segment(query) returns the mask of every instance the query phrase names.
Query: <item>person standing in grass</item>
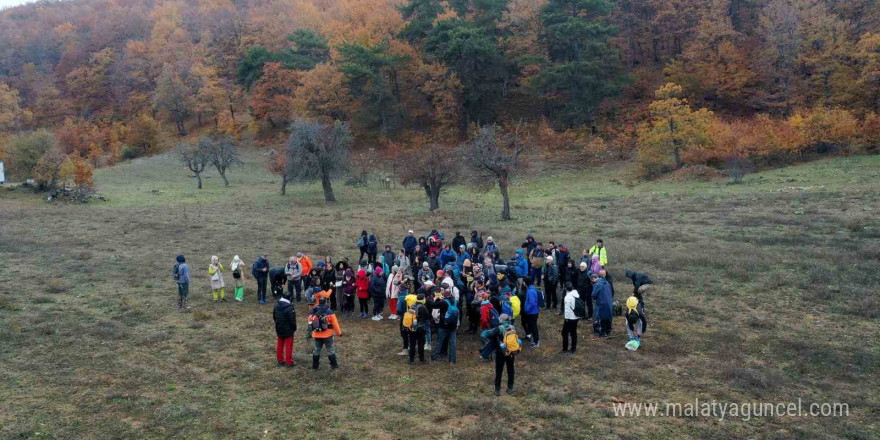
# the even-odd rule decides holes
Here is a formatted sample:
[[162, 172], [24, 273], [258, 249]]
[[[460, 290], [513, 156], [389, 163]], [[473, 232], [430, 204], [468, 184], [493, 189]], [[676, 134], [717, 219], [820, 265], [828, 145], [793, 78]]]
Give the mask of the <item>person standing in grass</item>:
[[266, 254], [260, 254], [252, 266], [252, 274], [257, 282], [257, 297], [259, 304], [265, 304], [266, 300], [266, 291], [268, 278], [269, 264]]
[[415, 257], [415, 253], [416, 247], [418, 243], [414, 235], [414, 230], [408, 230], [407, 234], [404, 238], [402, 244], [405, 255], [411, 260]]
[[411, 282], [408, 278], [400, 285], [399, 300], [396, 307], [396, 314], [400, 317], [399, 324], [399, 330], [403, 345], [402, 351], [397, 354], [403, 357], [409, 353], [409, 335], [407, 330], [403, 324], [403, 318], [406, 312], [416, 300], [418, 297], [410, 292], [415, 292], [412, 288]]
[[366, 249], [367, 258], [369, 263], [374, 265], [377, 263], [378, 249], [378, 241], [377, 237], [373, 234], [369, 234]]
[[513, 342], [513, 338], [518, 340], [515, 328], [510, 320], [510, 316], [506, 314], [501, 314], [499, 318], [499, 325], [483, 333], [483, 336], [496, 346], [497, 354], [495, 358], [495, 378], [494, 382], [495, 388], [495, 396], [500, 396], [502, 375], [505, 367], [507, 368], [507, 394], [512, 394], [514, 390], [515, 374], [515, 357], [519, 352], [519, 344]]
[[284, 296], [280, 296], [277, 301], [273, 310], [273, 317], [275, 325], [277, 339], [276, 344], [276, 351], [277, 365], [290, 367], [294, 366], [293, 355], [294, 348], [293, 339], [294, 334], [297, 329], [295, 310], [288, 298]]
[[591, 294], [593, 290], [593, 284], [590, 271], [588, 269], [588, 262], [580, 262], [577, 277], [577, 285], [579, 291], [584, 291], [586, 296], [584, 300], [587, 306], [587, 319], [593, 318], [594, 314], [593, 300], [592, 299]]
[[314, 349], [312, 357], [312, 368], [318, 370], [321, 351], [326, 347], [331, 368], [336, 370], [338, 366], [334, 344], [334, 335], [342, 337], [342, 332], [341, 327], [335, 314], [327, 304], [327, 296], [320, 296], [317, 306], [311, 310], [308, 319], [310, 325], [311, 335], [314, 341]]
[[560, 270], [556, 263], [555, 258], [551, 255], [547, 255], [546, 260], [544, 274], [545, 279], [546, 299], [545, 309], [550, 309], [555, 310], [558, 305], [558, 301], [557, 290], [560, 277]]
[[301, 252], [296, 253], [297, 260], [300, 264], [302, 268], [302, 273], [303, 277], [302, 282], [303, 289], [304, 289], [312, 285], [311, 275], [313, 267], [312, 260], [308, 256]]
[[230, 267], [234, 281], [234, 285], [235, 291], [234, 296], [236, 301], [242, 302], [244, 298], [244, 263], [237, 254], [235, 255], [231, 263], [231, 267]]
[[456, 300], [450, 288], [444, 288], [442, 298], [433, 300], [430, 307], [439, 311], [440, 322], [438, 324], [438, 328], [436, 341], [433, 345], [431, 356], [432, 361], [439, 359], [445, 352], [448, 353], [448, 359], [450, 363], [456, 363], [456, 334], [459, 323], [460, 309]]
[[425, 362], [425, 354], [427, 326], [431, 320], [431, 314], [425, 305], [426, 300], [425, 295], [420, 293], [410, 307], [411, 310], [406, 313], [415, 313], [416, 322], [413, 327], [406, 329], [408, 334], [409, 366], [414, 364], [416, 352], [418, 352], [420, 362]]
[[211, 257], [211, 263], [208, 269], [208, 273], [210, 277], [210, 282], [214, 303], [220, 300], [226, 303], [225, 294], [225, 284], [222, 273], [225, 269], [219, 261], [219, 257], [215, 255]]
[[369, 313], [368, 309], [369, 289], [369, 280], [367, 277], [365, 269], [361, 268], [357, 273], [355, 282], [356, 288], [356, 295], [358, 299], [360, 313], [359, 318], [367, 318]]
[[302, 284], [302, 277], [303, 275], [302, 266], [296, 257], [291, 256], [288, 263], [286, 265], [284, 270], [287, 280], [288, 297], [293, 300], [295, 291], [296, 294], [295, 299], [298, 305], [301, 301], [301, 296], [303, 287]]
[[[577, 329], [579, 318], [575, 311], [576, 303], [580, 298], [578, 291], [574, 289], [570, 282], [566, 282], [565, 286], [566, 294], [563, 301], [563, 308], [564, 320], [562, 330], [562, 354], [575, 354], [577, 346]], [[570, 352], [569, 349], [569, 338], [570, 340]]]
[[612, 320], [613, 316], [612, 303], [613, 301], [610, 287], [606, 280], [600, 277], [598, 273], [592, 273], [590, 276], [593, 286], [592, 296], [595, 302], [595, 316], [600, 322], [600, 330], [599, 337], [607, 337], [611, 331]]
[[173, 269], [172, 274], [178, 288], [178, 309], [188, 309], [188, 295], [190, 278], [188, 265], [186, 264], [184, 255], [181, 254], [176, 257], [176, 263]]
[[391, 275], [386, 283], [386, 297], [389, 302], [389, 308], [391, 312], [389, 319], [395, 320], [398, 319], [397, 306], [400, 292], [403, 282], [403, 270], [396, 265], [391, 268]]
[[355, 274], [351, 268], [346, 268], [345, 271], [341, 289], [343, 293], [342, 311], [350, 315], [354, 312], [354, 301], [357, 291], [357, 287], [355, 281]]
[[381, 267], [376, 267], [373, 275], [370, 279], [368, 287], [369, 293], [373, 299], [374, 305], [372, 321], [378, 321], [383, 319], [382, 313], [384, 308], [386, 280], [385, 273]]
[[358, 261], [362, 260], [367, 253], [367, 245], [369, 240], [369, 236], [366, 230], [362, 230], [361, 234], [358, 239], [357, 243], [360, 253]]
[[[598, 239], [593, 247], [589, 251], [590, 256], [599, 256], [599, 262], [603, 268], [607, 265], [607, 251], [605, 247], [602, 239]], [[598, 272], [599, 271], [593, 271]]]
[[526, 285], [526, 296], [523, 313], [523, 323], [526, 332], [526, 336], [530, 341], [532, 347], [536, 348], [540, 347], [540, 338], [538, 324], [538, 319], [540, 310], [537, 290], [533, 284], [531, 279], [527, 278], [525, 281]]

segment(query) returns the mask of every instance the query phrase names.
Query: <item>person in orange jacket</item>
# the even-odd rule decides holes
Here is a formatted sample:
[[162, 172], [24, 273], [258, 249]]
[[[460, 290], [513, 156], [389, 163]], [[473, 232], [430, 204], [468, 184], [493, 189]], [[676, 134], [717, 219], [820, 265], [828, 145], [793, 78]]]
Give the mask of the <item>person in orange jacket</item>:
[[314, 349], [312, 357], [312, 369], [318, 369], [321, 351], [325, 346], [327, 349], [329, 362], [332, 369], [338, 368], [338, 364], [334, 344], [334, 335], [338, 336], [342, 335], [341, 327], [335, 314], [331, 308], [326, 304], [330, 295], [320, 297], [318, 305], [310, 311], [308, 318], [309, 326], [314, 343]]
[[316, 307], [320, 305], [322, 299], [329, 299], [332, 294], [332, 288], [327, 290], [322, 290], [317, 292], [313, 294], [314, 302], [310, 306], [310, 310], [312, 310]]
[[313, 265], [311, 259], [307, 256], [301, 252], [296, 253], [297, 260], [300, 264], [302, 268], [302, 272], [303, 290], [311, 286], [311, 279], [310, 275]]

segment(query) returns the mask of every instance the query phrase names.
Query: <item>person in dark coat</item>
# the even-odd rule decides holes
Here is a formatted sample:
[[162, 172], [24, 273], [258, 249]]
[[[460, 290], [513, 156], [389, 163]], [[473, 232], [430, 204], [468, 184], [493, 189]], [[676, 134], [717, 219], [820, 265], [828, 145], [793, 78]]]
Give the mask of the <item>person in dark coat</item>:
[[369, 236], [366, 230], [362, 230], [361, 234], [359, 237], [357, 242], [360, 253], [358, 261], [362, 260], [367, 253], [367, 245], [369, 241]]
[[[545, 307], [546, 310], [554, 310], [559, 304], [557, 292], [561, 272], [553, 256], [552, 255], [548, 255], [545, 260], [546, 260], [544, 274], [545, 280], [545, 292], [546, 296]], [[562, 314], [562, 308], [560, 306], [558, 314]]]
[[273, 312], [273, 316], [277, 338], [276, 345], [276, 354], [278, 366], [286, 365], [291, 368], [294, 364], [293, 357], [293, 336], [297, 328], [295, 311], [288, 298], [281, 296], [276, 303]]
[[269, 262], [266, 255], [263, 254], [258, 256], [252, 267], [252, 274], [258, 285], [257, 288], [257, 297], [259, 304], [265, 304], [266, 300], [266, 291], [269, 267]]
[[537, 243], [534, 238], [532, 233], [528, 233], [526, 240], [522, 243], [521, 248], [525, 249], [525, 255], [530, 256], [533, 250], [537, 247]]
[[271, 287], [272, 294], [274, 298], [278, 298], [284, 294], [284, 288], [287, 283], [287, 279], [284, 267], [274, 267], [269, 270], [269, 280]]
[[644, 308], [644, 294], [650, 290], [654, 285], [653, 281], [646, 273], [629, 270], [625, 270], [625, 276], [631, 279], [633, 284], [633, 294], [638, 300], [640, 305]]
[[480, 235], [477, 230], [472, 230], [471, 233], [471, 237], [470, 242], [473, 243], [475, 248], [480, 252], [482, 252], [484, 245], [482, 237], [481, 233]]
[[574, 261], [569, 259], [566, 264], [564, 272], [566, 273], [566, 280], [571, 283], [574, 289], [579, 289], [579, 270]]
[[456, 251], [462, 246], [466, 246], [467, 242], [465, 238], [466, 237], [463, 237], [459, 231], [455, 231], [455, 237], [453, 238], [452, 243], [451, 250], [452, 248], [455, 252]]
[[415, 254], [415, 249], [418, 243], [414, 235], [413, 230], [408, 230], [407, 235], [403, 240], [402, 244], [406, 257], [413, 261]]
[[385, 294], [387, 279], [384, 275], [382, 268], [377, 267], [369, 281], [368, 289], [369, 295], [373, 298], [374, 304], [373, 315], [372, 320], [377, 321], [383, 319], [382, 313], [383, 311], [385, 299]]
[[612, 304], [612, 296], [610, 287], [606, 280], [600, 277], [596, 272], [590, 275], [593, 286], [592, 297], [595, 302], [595, 318], [600, 321], [601, 325], [600, 332], [598, 336], [605, 337], [610, 333], [611, 329], [613, 315]]
[[367, 258], [369, 263], [374, 265], [376, 264], [379, 251], [378, 238], [373, 234], [369, 234], [366, 248]]

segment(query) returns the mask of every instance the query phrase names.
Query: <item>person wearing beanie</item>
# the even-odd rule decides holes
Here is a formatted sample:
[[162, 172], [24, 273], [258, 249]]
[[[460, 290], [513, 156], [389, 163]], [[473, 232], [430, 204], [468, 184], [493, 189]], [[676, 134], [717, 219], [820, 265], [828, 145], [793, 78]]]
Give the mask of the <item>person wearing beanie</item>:
[[294, 365], [293, 356], [293, 348], [294, 350], [293, 337], [296, 330], [297, 330], [295, 310], [290, 301], [287, 297], [280, 296], [277, 301], [273, 310], [273, 317], [277, 337], [276, 344], [276, 357], [278, 366], [284, 366], [291, 367]]
[[350, 268], [346, 268], [344, 272], [344, 276], [341, 287], [343, 296], [342, 305], [342, 312], [347, 314], [349, 317], [354, 311], [354, 299], [357, 293], [357, 289], [354, 271]]
[[579, 292], [585, 292], [585, 296], [584, 300], [587, 307], [587, 315], [586, 319], [592, 319], [594, 314], [593, 301], [591, 295], [593, 288], [593, 284], [588, 267], [588, 263], [583, 261], [579, 263], [579, 268], [577, 276], [577, 284]]
[[495, 371], [494, 390], [495, 396], [500, 396], [502, 375], [505, 367], [507, 368], [507, 394], [512, 394], [514, 390], [515, 374], [515, 358], [516, 354], [507, 355], [501, 348], [503, 337], [510, 327], [515, 331], [515, 328], [511, 322], [509, 314], [501, 314], [499, 317], [499, 324], [491, 329], [484, 332], [482, 336], [496, 347], [497, 354], [495, 358]]
[[473, 244], [473, 247], [479, 252], [483, 251], [484, 245], [482, 235], [476, 230], [472, 230], [471, 235], [470, 244]]
[[[579, 318], [575, 312], [576, 301], [581, 298], [578, 291], [574, 289], [570, 282], [566, 282], [565, 287], [566, 294], [563, 301], [563, 308], [564, 320], [562, 330], [562, 347], [561, 354], [575, 354], [577, 346], [577, 327]], [[569, 349], [569, 338], [570, 340], [570, 352]]]
[[357, 273], [355, 281], [356, 289], [356, 295], [358, 299], [360, 313], [359, 317], [363, 319], [368, 317], [369, 281], [366, 274], [366, 270], [360, 268]]
[[382, 267], [386, 275], [390, 273], [390, 267], [394, 265], [394, 262], [396, 258], [396, 255], [392, 248], [391, 244], [386, 244], [383, 251], [382, 255], [384, 264], [388, 267]]
[[413, 230], [408, 230], [407, 234], [404, 238], [402, 244], [403, 249], [407, 257], [411, 260], [415, 257], [415, 250], [418, 243], [414, 235]]
[[423, 262], [421, 268], [418, 273], [418, 278], [420, 285], [424, 285], [426, 282], [434, 280], [434, 274], [428, 262]]
[[244, 263], [238, 255], [235, 255], [231, 263], [231, 270], [234, 282], [234, 297], [237, 302], [242, 302], [244, 298]]
[[460, 231], [456, 231], [453, 239], [451, 245], [452, 243], [452, 250], [457, 251], [461, 248], [467, 247], [466, 246], [466, 242], [467, 244], [465, 237], [462, 236]]
[[544, 271], [546, 300], [545, 309], [556, 309], [558, 305], [558, 301], [557, 290], [560, 277], [560, 271], [553, 256], [547, 256], [546, 259]]
[[641, 345], [641, 338], [646, 330], [647, 322], [642, 309], [640, 301], [634, 296], [627, 299], [626, 306], [627, 309], [624, 316], [626, 320], [626, 327], [630, 342], [635, 341], [636, 348]]
[[410, 307], [414, 307], [417, 322], [415, 330], [408, 330], [408, 336], [409, 364], [413, 366], [417, 351], [420, 362], [425, 363], [425, 357], [426, 336], [427, 326], [432, 319], [430, 311], [425, 305], [426, 299], [424, 294], [418, 294]]
[[172, 276], [177, 285], [178, 291], [178, 309], [184, 310], [189, 308], [188, 303], [188, 295], [190, 278], [189, 269], [183, 254], [176, 256], [176, 263], [172, 270]]
[[368, 289], [370, 297], [372, 297], [374, 305], [372, 320], [377, 321], [383, 319], [382, 313], [384, 308], [386, 280], [382, 267], [376, 267], [369, 281]]
[[491, 256], [494, 260], [498, 260], [500, 257], [500, 253], [499, 249], [492, 236], [489, 236], [486, 240], [486, 244], [483, 250], [483, 255]]
[[[329, 361], [332, 369], [338, 368], [338, 364], [335, 351], [334, 342], [334, 335], [338, 336], [342, 336], [342, 332], [341, 327], [335, 314], [331, 308], [327, 305], [328, 298], [323, 296], [319, 298], [318, 305], [310, 311], [308, 322], [310, 323], [311, 335], [314, 341], [314, 350], [312, 356], [312, 369], [318, 369], [319, 365], [320, 355], [323, 348], [327, 349]], [[326, 329], [320, 330], [322, 320], [326, 325]]]

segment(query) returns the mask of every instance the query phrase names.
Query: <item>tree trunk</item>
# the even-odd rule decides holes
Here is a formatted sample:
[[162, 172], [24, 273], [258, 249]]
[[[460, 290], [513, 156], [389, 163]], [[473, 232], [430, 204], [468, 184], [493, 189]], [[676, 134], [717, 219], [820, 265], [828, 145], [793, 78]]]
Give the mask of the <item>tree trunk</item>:
[[499, 187], [502, 195], [503, 207], [501, 215], [503, 220], [511, 220], [510, 212], [510, 208], [508, 188], [508, 181], [505, 177], [499, 180]]
[[429, 199], [429, 211], [433, 212], [439, 208], [439, 204], [440, 188], [436, 186], [432, 187], [426, 189]]
[[219, 171], [218, 169], [218, 172], [222, 179], [225, 187], [229, 187], [229, 183], [225, 175], [225, 171]]
[[286, 185], [287, 187], [288, 180], [286, 177], [282, 177], [281, 195], [285, 195], [286, 193]]
[[329, 176], [325, 174], [322, 174], [322, 178], [321, 180], [325, 198], [325, 202], [331, 203], [336, 201], [333, 191], [331, 181]]
[[235, 114], [233, 105], [230, 102], [229, 106], [229, 110], [231, 115], [231, 118], [234, 122], [235, 118]]
[[200, 174], [201, 173], [195, 173], [195, 175], [197, 179], [197, 189], [202, 189], [202, 180]]

